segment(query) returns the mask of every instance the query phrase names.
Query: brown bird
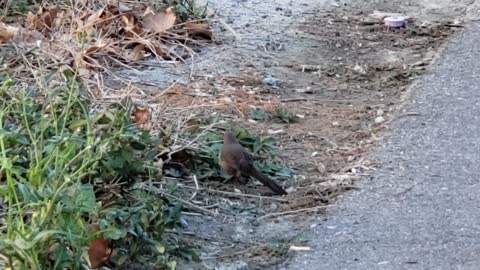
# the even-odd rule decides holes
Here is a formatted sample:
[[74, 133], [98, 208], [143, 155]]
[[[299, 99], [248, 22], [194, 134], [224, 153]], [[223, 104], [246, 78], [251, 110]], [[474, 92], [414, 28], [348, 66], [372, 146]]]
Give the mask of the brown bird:
[[219, 155], [220, 165], [227, 174], [238, 179], [252, 177], [256, 178], [263, 184], [279, 195], [286, 195], [288, 193], [278, 185], [267, 177], [259, 172], [253, 165], [253, 156], [245, 150], [232, 133], [226, 132], [224, 135], [224, 142]]

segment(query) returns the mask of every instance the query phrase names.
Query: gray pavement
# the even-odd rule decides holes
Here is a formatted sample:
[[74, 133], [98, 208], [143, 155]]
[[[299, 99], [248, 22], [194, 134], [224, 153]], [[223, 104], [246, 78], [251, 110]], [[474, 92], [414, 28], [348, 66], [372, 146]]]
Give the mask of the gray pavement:
[[448, 47], [429, 75], [425, 76], [414, 89], [407, 110], [419, 114], [414, 116], [401, 116], [393, 125], [381, 148], [377, 152], [377, 157], [384, 165], [373, 177], [359, 183], [361, 190], [347, 194], [329, 214], [326, 221], [321, 221], [305, 236], [313, 250], [299, 253], [282, 268], [294, 270], [346, 269], [350, 270], [377, 269], [480, 269], [480, 33], [480, 25], [471, 25], [468, 29], [452, 38]]

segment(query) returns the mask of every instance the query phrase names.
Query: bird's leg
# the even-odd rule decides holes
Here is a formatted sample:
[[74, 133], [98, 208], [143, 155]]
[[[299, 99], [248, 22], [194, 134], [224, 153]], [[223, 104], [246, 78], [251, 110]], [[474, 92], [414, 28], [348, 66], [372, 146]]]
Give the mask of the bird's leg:
[[239, 183], [243, 185], [247, 185], [248, 184], [250, 179], [249, 177], [245, 177], [241, 176], [242, 177], [238, 177], [237, 179]]

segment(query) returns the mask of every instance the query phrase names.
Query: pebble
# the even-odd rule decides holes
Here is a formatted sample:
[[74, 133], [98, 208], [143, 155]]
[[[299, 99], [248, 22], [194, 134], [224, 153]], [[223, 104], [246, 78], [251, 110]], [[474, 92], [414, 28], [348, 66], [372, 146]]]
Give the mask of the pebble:
[[281, 82], [282, 81], [273, 77], [269, 76], [269, 77], [264, 78], [262, 81], [263, 84], [271, 86], [279, 86]]
[[378, 117], [374, 119], [376, 120], [374, 120], [376, 124], [377, 123], [378, 124], [384, 122], [385, 120], [385, 118], [381, 116]]

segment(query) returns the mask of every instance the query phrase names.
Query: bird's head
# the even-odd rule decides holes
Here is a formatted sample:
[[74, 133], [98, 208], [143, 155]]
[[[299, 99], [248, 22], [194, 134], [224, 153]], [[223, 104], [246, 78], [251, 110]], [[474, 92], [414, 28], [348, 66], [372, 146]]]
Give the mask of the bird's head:
[[227, 131], [224, 135], [224, 143], [238, 143], [238, 142], [236, 138], [233, 134], [233, 133]]

